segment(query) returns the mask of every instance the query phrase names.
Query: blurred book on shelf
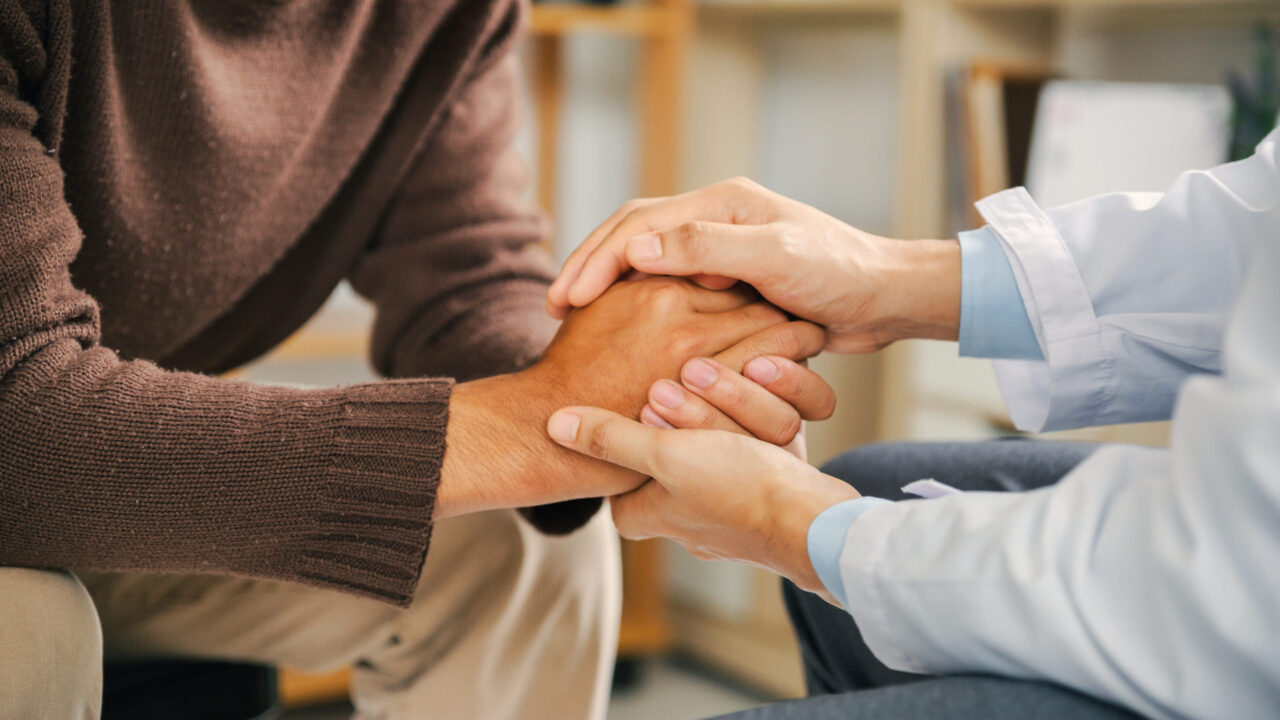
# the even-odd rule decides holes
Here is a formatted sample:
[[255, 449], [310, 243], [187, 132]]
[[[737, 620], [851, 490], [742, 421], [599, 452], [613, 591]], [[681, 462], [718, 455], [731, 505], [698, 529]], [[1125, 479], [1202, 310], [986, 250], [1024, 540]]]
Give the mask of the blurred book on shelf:
[[1028, 158], [1040, 91], [1052, 76], [1043, 68], [1027, 64], [1013, 65], [992, 62], [976, 62], [954, 69], [950, 74], [947, 87], [947, 112], [950, 224], [954, 232], [982, 225], [973, 205], [977, 200], [1000, 190], [1025, 183]]

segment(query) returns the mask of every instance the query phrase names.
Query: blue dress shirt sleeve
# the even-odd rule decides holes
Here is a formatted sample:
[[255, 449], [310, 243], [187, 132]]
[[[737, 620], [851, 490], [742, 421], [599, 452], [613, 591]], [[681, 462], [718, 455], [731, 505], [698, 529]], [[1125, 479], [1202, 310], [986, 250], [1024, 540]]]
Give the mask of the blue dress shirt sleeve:
[[840, 556], [845, 546], [845, 538], [849, 528], [858, 517], [871, 508], [892, 503], [884, 499], [872, 497], [861, 497], [832, 505], [818, 515], [811, 524], [807, 534], [808, 553], [812, 564], [821, 582], [842, 607], [846, 607], [846, 597], [839, 565]]
[[988, 226], [981, 229], [960, 234], [962, 282], [959, 339], [959, 354], [963, 356], [1008, 359], [1042, 360], [1043, 356], [1021, 295], [1009, 260], [998, 239]]

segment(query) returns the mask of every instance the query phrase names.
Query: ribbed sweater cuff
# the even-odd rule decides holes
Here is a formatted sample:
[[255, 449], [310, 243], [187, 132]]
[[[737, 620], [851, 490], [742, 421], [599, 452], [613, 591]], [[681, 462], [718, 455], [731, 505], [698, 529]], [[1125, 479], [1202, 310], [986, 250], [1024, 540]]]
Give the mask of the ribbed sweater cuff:
[[299, 550], [295, 565], [301, 581], [406, 606], [414, 597], [431, 536], [433, 508], [445, 449], [445, 437], [452, 380], [388, 381], [344, 388], [323, 404], [329, 447], [312, 529], [295, 538]]

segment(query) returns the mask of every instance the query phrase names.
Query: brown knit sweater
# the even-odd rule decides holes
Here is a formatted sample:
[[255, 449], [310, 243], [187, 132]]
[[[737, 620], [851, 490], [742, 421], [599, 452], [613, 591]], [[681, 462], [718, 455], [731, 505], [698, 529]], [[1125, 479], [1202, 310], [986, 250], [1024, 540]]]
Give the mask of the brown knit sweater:
[[540, 310], [549, 267], [534, 246], [542, 221], [522, 202], [523, 171], [512, 151], [517, 76], [509, 54], [521, 7], [509, 0], [0, 0], [0, 565], [224, 573], [297, 581], [407, 605], [414, 592], [429, 539], [451, 385], [448, 379], [418, 379], [312, 391], [260, 386], [209, 377], [263, 354], [308, 319], [344, 276], [378, 306], [371, 351], [374, 366], [389, 377], [472, 377], [517, 369], [542, 350], [555, 328]]

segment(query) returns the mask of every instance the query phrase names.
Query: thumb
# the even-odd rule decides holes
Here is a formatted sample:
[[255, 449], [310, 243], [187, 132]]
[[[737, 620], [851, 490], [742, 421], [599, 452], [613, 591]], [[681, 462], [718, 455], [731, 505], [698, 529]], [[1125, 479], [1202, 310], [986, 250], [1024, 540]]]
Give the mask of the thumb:
[[720, 276], [744, 281], [756, 285], [772, 273], [780, 259], [775, 251], [777, 244], [777, 229], [770, 225], [741, 225], [721, 223], [692, 222], [670, 230], [649, 233], [632, 238], [626, 246], [627, 261], [633, 268], [654, 275], [701, 276]]
[[642, 540], [665, 535], [667, 530], [665, 522], [670, 495], [662, 485], [655, 481], [650, 480], [639, 487], [626, 493], [612, 497], [610, 501], [611, 511], [615, 526], [621, 536], [630, 540]]
[[659, 431], [605, 409], [589, 407], [569, 407], [557, 411], [548, 419], [547, 430], [550, 437], [562, 446], [578, 452], [649, 476], [653, 476], [659, 451]]

